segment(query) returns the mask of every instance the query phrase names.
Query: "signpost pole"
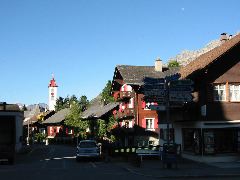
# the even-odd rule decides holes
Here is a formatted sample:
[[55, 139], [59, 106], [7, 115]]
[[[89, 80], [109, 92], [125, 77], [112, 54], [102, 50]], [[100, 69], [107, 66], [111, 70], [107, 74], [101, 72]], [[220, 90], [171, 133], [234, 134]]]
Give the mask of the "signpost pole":
[[169, 81], [166, 80], [165, 84], [166, 86], [166, 116], [167, 130], [167, 143], [169, 146], [170, 142], [170, 130], [169, 126], [170, 116], [170, 110], [169, 95]]

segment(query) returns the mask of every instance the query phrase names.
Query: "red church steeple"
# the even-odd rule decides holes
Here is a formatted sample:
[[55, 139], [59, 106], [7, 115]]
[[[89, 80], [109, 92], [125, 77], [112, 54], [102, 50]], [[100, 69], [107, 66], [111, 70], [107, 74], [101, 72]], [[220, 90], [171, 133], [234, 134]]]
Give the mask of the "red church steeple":
[[52, 75], [52, 79], [51, 79], [48, 87], [58, 87], [54, 78], [54, 75]]

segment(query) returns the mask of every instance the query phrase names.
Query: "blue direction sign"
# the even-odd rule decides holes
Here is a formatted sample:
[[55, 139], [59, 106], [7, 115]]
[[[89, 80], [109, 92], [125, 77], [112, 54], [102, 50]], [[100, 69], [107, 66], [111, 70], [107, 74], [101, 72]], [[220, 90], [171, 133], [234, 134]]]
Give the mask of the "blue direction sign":
[[145, 96], [155, 96], [164, 97], [165, 95], [165, 91], [164, 90], [154, 89], [148, 89], [150, 90], [145, 90], [144, 93]]
[[172, 82], [170, 81], [175, 81], [179, 79], [181, 76], [179, 73], [175, 73], [177, 74], [170, 75], [165, 77], [165, 80], [169, 81]]
[[145, 77], [144, 80], [144, 84], [153, 84], [151, 85], [158, 84], [164, 84], [165, 83], [165, 79], [163, 78], [155, 78]]
[[193, 81], [188, 79], [186, 79], [184, 80], [171, 81], [170, 83], [169, 92], [169, 101], [172, 102], [188, 102], [192, 101], [192, 97], [191, 93], [193, 90]]
[[170, 83], [170, 87], [179, 86], [189, 86], [193, 85], [193, 81], [189, 79], [185, 79], [183, 80], [179, 80], [171, 81]]
[[165, 100], [165, 79], [163, 78], [151, 78], [148, 77], [144, 78], [144, 83], [143, 87], [144, 93], [144, 100], [150, 102], [164, 102]]
[[193, 98], [190, 92], [170, 92], [169, 95], [169, 101], [174, 102], [188, 102], [192, 101], [192, 97]]
[[159, 111], [166, 111], [166, 106], [164, 105], [151, 105], [150, 104], [149, 109]]
[[193, 87], [191, 86], [177, 86], [171, 87], [170, 85], [170, 91], [186, 92], [192, 92], [193, 91]]
[[143, 86], [144, 90], [153, 89], [165, 89], [165, 85], [163, 84], [144, 84]]

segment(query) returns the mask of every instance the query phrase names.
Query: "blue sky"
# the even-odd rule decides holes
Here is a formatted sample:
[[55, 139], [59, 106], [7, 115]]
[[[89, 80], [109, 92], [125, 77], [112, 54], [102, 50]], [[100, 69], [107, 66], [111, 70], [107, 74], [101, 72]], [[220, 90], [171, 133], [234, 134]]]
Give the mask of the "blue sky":
[[199, 1], [187, 0], [63, 0], [0, 0], [0, 67], [1, 71], [0, 84], [0, 102], [5, 101], [9, 103], [19, 103], [32, 104], [41, 102], [48, 103], [48, 84], [53, 72], [59, 86], [58, 95], [63, 97], [74, 94], [78, 97], [85, 94], [90, 100], [98, 95], [104, 87], [107, 81], [112, 79], [115, 66], [120, 64], [135, 65], [153, 65], [155, 60], [158, 56], [165, 62], [185, 49], [194, 50], [202, 47], [210, 41], [218, 38], [222, 32], [234, 34], [240, 31], [240, 1], [236, 0], [203, 0]]

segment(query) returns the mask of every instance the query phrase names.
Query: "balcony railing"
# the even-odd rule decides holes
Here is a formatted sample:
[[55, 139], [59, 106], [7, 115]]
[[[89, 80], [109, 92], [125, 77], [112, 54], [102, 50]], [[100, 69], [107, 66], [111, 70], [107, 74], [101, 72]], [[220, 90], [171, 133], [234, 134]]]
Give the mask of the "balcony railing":
[[117, 111], [115, 115], [113, 116], [117, 119], [130, 119], [134, 117], [134, 108], [128, 108], [126, 109], [121, 112]]
[[120, 91], [120, 99], [127, 98], [132, 98], [133, 96], [133, 92], [131, 91]]

